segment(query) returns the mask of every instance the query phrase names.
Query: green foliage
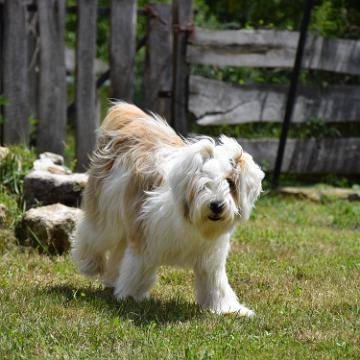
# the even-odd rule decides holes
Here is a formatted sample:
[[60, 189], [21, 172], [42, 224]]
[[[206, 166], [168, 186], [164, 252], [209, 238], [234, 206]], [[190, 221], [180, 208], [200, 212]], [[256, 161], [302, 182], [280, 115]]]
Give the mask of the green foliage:
[[290, 7], [288, 0], [259, 0], [255, 1], [243, 0], [198, 0], [194, 4], [203, 3], [207, 4], [207, 14], [214, 14], [217, 23], [220, 28], [226, 23], [232, 24], [232, 28], [275, 28], [291, 30], [296, 29], [301, 16], [303, 5], [301, 1], [292, 2]]
[[9, 153], [4, 160], [1, 161], [0, 166], [0, 193], [7, 194], [15, 198], [21, 209], [23, 205], [22, 189], [23, 191], [23, 179], [33, 166], [33, 163], [36, 158], [36, 156], [34, 152], [25, 147], [17, 146], [12, 146]]
[[64, 160], [65, 164], [71, 171], [75, 171], [77, 159], [76, 158], [76, 144], [75, 131], [71, 125], [70, 123], [67, 127], [66, 132], [66, 138], [64, 152]]
[[[271, 123], [257, 122], [235, 125], [222, 125], [202, 126], [193, 121], [191, 127], [191, 132], [198, 134], [205, 134], [216, 137], [222, 134], [237, 138], [247, 138], [251, 139], [270, 138], [278, 138], [280, 135], [282, 126], [281, 122], [277, 123]], [[288, 137], [291, 138], [307, 139], [312, 138], [335, 138], [343, 136], [360, 136], [360, 127], [357, 123], [350, 126], [350, 131], [346, 131], [343, 124], [330, 124], [326, 123], [321, 119], [316, 117], [312, 117], [303, 123], [292, 123], [290, 129]]]
[[281, 129], [281, 124], [261, 123], [249, 123], [238, 125], [223, 125], [203, 126], [199, 125], [195, 122], [192, 122], [191, 132], [197, 134], [204, 134], [215, 137], [219, 136], [222, 134], [232, 137], [239, 138], [265, 138], [278, 137], [280, 133]]
[[[18, 218], [19, 214], [18, 205], [15, 197], [10, 194], [2, 192], [0, 192], [0, 204], [3, 204], [6, 208], [6, 217], [5, 221], [0, 228], [12, 229], [13, 226]], [[3, 241], [0, 240], [3, 244], [7, 243], [5, 238]], [[1, 252], [1, 244], [0, 246], [0, 254]], [[1, 236], [1, 231], [0, 233], [0, 238]]]
[[[108, 51], [109, 45], [108, 37], [110, 33], [110, 20], [108, 16], [102, 16], [98, 16], [97, 25], [97, 57], [104, 61], [109, 61]], [[76, 46], [77, 14], [66, 14], [66, 27], [65, 38], [67, 46], [71, 48], [75, 48]], [[110, 7], [110, 0], [98, 0], [98, 7]], [[73, 6], [77, 5], [77, 0], [67, 0], [66, 3], [67, 6]]]
[[310, 28], [311, 30], [320, 35], [325, 36], [343, 37], [346, 36], [347, 14], [346, 1], [334, 1], [326, 0], [322, 2], [322, 3], [315, 7], [312, 18], [312, 22]]
[[9, 104], [10, 102], [7, 98], [1, 95], [0, 96], [0, 106], [4, 106]]
[[290, 137], [297, 137], [302, 139], [313, 138], [320, 138], [324, 137], [331, 138], [338, 137], [341, 135], [339, 131], [334, 126], [330, 126], [324, 122], [321, 118], [315, 117], [310, 117], [303, 125], [297, 124], [293, 124], [292, 129], [291, 127]]
[[[274, 0], [258, 0], [254, 1], [246, 0], [195, 0], [194, 5], [196, 23], [200, 26], [211, 28], [245, 28], [249, 29], [260, 28], [291, 30], [298, 30], [304, 7], [304, 1]], [[311, 23], [310, 27], [313, 32], [325, 36], [331, 36], [353, 38], [359, 38], [360, 32], [360, 28], [358, 25], [360, 22], [360, 5], [358, 1], [354, 0], [322, 0], [317, 2], [313, 10]]]
[[240, 85], [251, 84], [288, 84], [291, 72], [291, 70], [277, 69], [243, 68], [228, 67], [224, 68], [211, 65], [195, 65], [190, 68], [193, 75], [198, 75], [211, 78], [216, 80], [229, 82]]
[[[9, 104], [9, 100], [8, 99], [1, 95], [0, 96], [0, 107], [5, 106]], [[0, 112], [0, 125], [4, 124], [5, 123], [5, 119], [3, 115]]]

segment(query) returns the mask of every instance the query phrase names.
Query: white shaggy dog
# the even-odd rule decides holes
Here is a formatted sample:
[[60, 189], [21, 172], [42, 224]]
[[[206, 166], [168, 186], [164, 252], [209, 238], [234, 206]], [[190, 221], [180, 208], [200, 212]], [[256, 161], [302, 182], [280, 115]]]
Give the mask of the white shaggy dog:
[[202, 138], [195, 140], [182, 140], [159, 116], [146, 114], [134, 105], [121, 102], [111, 108], [100, 130], [97, 147], [93, 155], [89, 172], [89, 180], [83, 196], [84, 216], [76, 228], [72, 246], [72, 256], [83, 274], [91, 276], [99, 274], [104, 284], [115, 288], [115, 296], [119, 299], [131, 297], [138, 301], [148, 297], [149, 291], [156, 279], [156, 269], [161, 265], [191, 266], [194, 270], [197, 302], [204, 308], [217, 313], [236, 312], [240, 315], [253, 316], [254, 312], [240, 304], [228, 281], [225, 268], [231, 234], [237, 223], [248, 219], [254, 203], [261, 191], [261, 183], [264, 173], [234, 139], [222, 136], [217, 146], [211, 138]]

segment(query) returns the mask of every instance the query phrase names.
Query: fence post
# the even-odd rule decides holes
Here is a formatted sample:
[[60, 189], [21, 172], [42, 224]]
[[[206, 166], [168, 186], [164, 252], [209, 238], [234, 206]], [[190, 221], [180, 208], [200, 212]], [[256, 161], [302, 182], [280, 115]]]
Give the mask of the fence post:
[[188, 91], [188, 87], [189, 67], [186, 61], [186, 55], [188, 34], [192, 29], [193, 25], [192, 20], [192, 0], [173, 0], [173, 29], [174, 33], [173, 54], [173, 82], [172, 105], [172, 124], [176, 131], [185, 136], [187, 135], [188, 130], [187, 113]]
[[135, 64], [136, 42], [136, 23], [137, 9], [136, 0], [111, 0], [111, 28], [110, 51], [110, 70], [111, 92], [111, 97], [115, 99], [119, 99], [131, 102], [133, 99], [135, 84]]
[[172, 79], [172, 22], [171, 5], [165, 4], [153, 4], [148, 7], [149, 11], [149, 15], [147, 19], [147, 34], [146, 51], [144, 71], [144, 107], [159, 114], [171, 123], [171, 101]]
[[282, 126], [282, 130], [280, 135], [279, 144], [272, 180], [272, 188], [277, 188], [281, 171], [284, 152], [285, 150], [287, 137], [290, 126], [291, 119], [296, 99], [298, 82], [301, 69], [302, 61], [306, 40], [307, 31], [311, 16], [311, 13], [314, 0], [306, 0], [304, 7], [304, 12], [300, 27], [300, 33], [297, 48], [293, 71], [292, 72], [286, 105], [284, 119]]
[[[39, 114], [38, 110], [39, 100], [39, 74], [40, 68], [39, 64], [40, 46], [39, 32], [38, 19], [38, 11], [27, 11], [27, 19], [28, 55], [28, 66], [29, 88], [29, 111], [30, 115], [37, 119]], [[29, 124], [30, 130], [31, 132], [31, 124]], [[30, 4], [33, 5], [33, 3], [29, 1]], [[30, 146], [32, 140], [30, 138]]]
[[39, 152], [45, 151], [49, 151], [62, 154], [64, 150], [65, 131], [66, 121], [66, 81], [65, 58], [64, 27], [65, 0], [38, 0], [39, 27], [40, 35], [40, 74], [39, 97], [39, 124], [37, 130], [37, 148]]
[[4, 144], [11, 144], [28, 143], [29, 127], [28, 119], [29, 115], [29, 104], [28, 102], [29, 90], [27, 60], [27, 38], [25, 12], [25, 5], [23, 0], [6, 0], [4, 3], [4, 30], [3, 67], [3, 95], [7, 103], [4, 108], [4, 116], [5, 120], [4, 127]]
[[96, 136], [95, 131], [98, 125], [96, 90], [95, 64], [96, 50], [96, 34], [97, 0], [78, 0], [78, 17], [76, 55], [76, 147], [77, 171], [83, 171], [88, 167], [90, 153], [94, 149], [96, 141]]
[[[3, 35], [4, 29], [4, 5], [2, 1], [0, 1], [0, 96], [4, 95], [3, 94], [3, 53], [4, 33]], [[1, 100], [0, 102], [0, 146], [4, 145], [3, 144], [3, 106]]]

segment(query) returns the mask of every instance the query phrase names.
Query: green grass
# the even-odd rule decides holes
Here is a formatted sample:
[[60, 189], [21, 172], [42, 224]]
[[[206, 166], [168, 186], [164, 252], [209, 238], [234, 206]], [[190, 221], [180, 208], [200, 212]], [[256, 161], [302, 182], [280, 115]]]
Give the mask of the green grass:
[[152, 300], [139, 304], [129, 301], [117, 303], [109, 290], [103, 289], [97, 281], [91, 281], [79, 275], [68, 256], [52, 257], [40, 255], [34, 250], [21, 248], [9, 240], [3, 248], [0, 265], [0, 358], [13, 359], [113, 359], [355, 359], [360, 359], [360, 203], [332, 201], [317, 203], [264, 195], [258, 204], [249, 223], [239, 228], [234, 236], [228, 266], [230, 281], [241, 300], [257, 312], [257, 316], [251, 320], [232, 316], [217, 316], [201, 310], [195, 305], [192, 290], [193, 276], [190, 270], [161, 269], [158, 284], [152, 292]]

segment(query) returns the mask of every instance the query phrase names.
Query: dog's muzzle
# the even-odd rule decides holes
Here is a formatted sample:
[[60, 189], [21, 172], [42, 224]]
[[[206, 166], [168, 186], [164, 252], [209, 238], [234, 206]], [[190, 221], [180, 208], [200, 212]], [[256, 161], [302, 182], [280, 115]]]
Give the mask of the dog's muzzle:
[[218, 221], [222, 219], [222, 216], [221, 216], [225, 208], [225, 203], [220, 201], [212, 201], [209, 205], [209, 207], [211, 211], [211, 215], [208, 216], [209, 219], [213, 221]]

